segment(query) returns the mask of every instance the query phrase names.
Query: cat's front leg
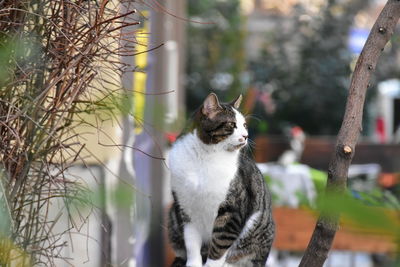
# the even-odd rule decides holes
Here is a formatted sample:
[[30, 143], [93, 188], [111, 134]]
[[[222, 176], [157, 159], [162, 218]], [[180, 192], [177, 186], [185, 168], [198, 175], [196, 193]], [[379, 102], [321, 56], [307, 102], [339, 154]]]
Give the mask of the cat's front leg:
[[215, 220], [213, 229], [212, 238], [209, 249], [208, 256], [205, 267], [216, 267], [229, 266], [226, 262], [226, 257], [229, 250], [234, 241], [238, 238], [242, 224], [238, 212], [229, 204], [224, 204], [219, 208], [217, 217]]
[[202, 241], [201, 236], [199, 232], [193, 223], [189, 223], [184, 226], [184, 238], [187, 255], [187, 259], [186, 266], [189, 267], [201, 267], [202, 265], [202, 260], [201, 251]]

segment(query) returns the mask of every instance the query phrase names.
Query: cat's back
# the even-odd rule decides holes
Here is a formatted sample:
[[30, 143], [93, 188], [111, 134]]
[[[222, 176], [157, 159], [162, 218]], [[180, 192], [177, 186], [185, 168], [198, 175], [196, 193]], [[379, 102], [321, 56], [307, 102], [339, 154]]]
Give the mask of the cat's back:
[[252, 158], [244, 152], [243, 151], [240, 155], [239, 159], [238, 168], [238, 174], [244, 177], [247, 177], [247, 182], [252, 183], [260, 184], [260, 183], [264, 184], [264, 179], [253, 158]]

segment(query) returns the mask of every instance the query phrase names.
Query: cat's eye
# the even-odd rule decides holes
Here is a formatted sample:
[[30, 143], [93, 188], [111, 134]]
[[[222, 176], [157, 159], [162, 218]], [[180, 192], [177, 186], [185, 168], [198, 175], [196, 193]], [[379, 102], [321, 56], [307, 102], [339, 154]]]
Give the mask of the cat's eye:
[[236, 123], [234, 122], [228, 122], [226, 125], [231, 128], [236, 128]]
[[248, 128], [247, 123], [244, 123], [243, 125], [246, 130]]

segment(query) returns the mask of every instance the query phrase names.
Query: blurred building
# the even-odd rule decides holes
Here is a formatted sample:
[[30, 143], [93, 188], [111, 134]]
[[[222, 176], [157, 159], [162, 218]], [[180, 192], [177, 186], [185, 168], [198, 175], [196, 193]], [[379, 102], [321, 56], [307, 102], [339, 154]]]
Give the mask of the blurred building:
[[[242, 9], [247, 18], [246, 25], [247, 32], [246, 47], [247, 55], [251, 58], [255, 58], [262, 48], [267, 33], [277, 28], [276, 26], [280, 24], [280, 30], [289, 30], [293, 22], [292, 17], [295, 12], [301, 12], [305, 13], [300, 18], [300, 20], [307, 22], [314, 16], [318, 16], [322, 7], [326, 4], [326, 1], [320, 0], [242, 0]], [[370, 29], [386, 1], [384, 0], [370, 0], [370, 4], [368, 9], [360, 11], [355, 18], [354, 25], [355, 28]], [[337, 3], [343, 2], [344, 3], [349, 1], [347, 0], [342, 0]], [[342, 12], [339, 8], [336, 12]]]

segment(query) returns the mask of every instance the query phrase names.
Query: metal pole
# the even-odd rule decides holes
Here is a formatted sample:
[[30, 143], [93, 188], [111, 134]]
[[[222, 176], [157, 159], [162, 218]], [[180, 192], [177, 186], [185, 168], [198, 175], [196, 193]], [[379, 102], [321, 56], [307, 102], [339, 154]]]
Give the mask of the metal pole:
[[[135, 147], [155, 157], [165, 157], [166, 143], [164, 135], [168, 124], [173, 124], [182, 112], [182, 97], [183, 57], [184, 51], [183, 47], [184, 27], [185, 22], [159, 9], [150, 9], [150, 36], [149, 49], [164, 44], [163, 46], [148, 53], [148, 64], [146, 70], [147, 75], [144, 126], [145, 130], [137, 137]], [[137, 231], [136, 251], [138, 267], [156, 267], [165, 265], [165, 241], [166, 221], [164, 217], [165, 207], [165, 180], [167, 176], [165, 161], [154, 158], [137, 151], [135, 155], [136, 185], [141, 192], [137, 192], [136, 199], [137, 218], [135, 222]], [[184, 9], [184, 0], [169, 1], [161, 0], [157, 3], [175, 15], [183, 17]], [[174, 93], [164, 94], [173, 89]]]
[[[165, 109], [166, 105], [164, 96], [153, 94], [161, 93], [165, 91], [165, 82], [167, 78], [165, 74], [164, 64], [165, 56], [165, 50], [163, 46], [161, 49], [157, 49], [149, 54], [149, 67], [148, 92], [154, 96], [148, 96], [148, 101], [145, 109], [149, 119], [149, 124], [154, 126], [151, 131], [151, 135], [154, 139], [151, 154], [160, 156], [164, 154], [165, 141], [164, 137]], [[151, 194], [150, 199], [151, 203], [150, 232], [148, 240], [148, 266], [163, 266], [165, 257], [164, 253], [163, 230], [163, 207], [162, 203], [163, 197], [164, 163], [162, 160], [150, 158], [151, 166], [150, 171]], [[166, 13], [151, 10], [150, 23], [151, 36], [150, 41], [151, 45], [158, 45], [165, 42], [165, 31], [164, 26]], [[162, 5], [166, 1], [157, 1]]]
[[[136, 224], [136, 241], [137, 267], [164, 266], [163, 220], [163, 207], [162, 202], [163, 194], [164, 164], [163, 160], [157, 159], [150, 156], [159, 157], [163, 157], [165, 143], [163, 134], [164, 130], [165, 104], [165, 98], [161, 95], [156, 95], [165, 91], [164, 83], [166, 78], [165, 77], [163, 68], [164, 56], [164, 47], [148, 52], [148, 58], [147, 75], [145, 108], [144, 119], [145, 123], [143, 132], [136, 139], [136, 147], [148, 154], [148, 155], [135, 151], [136, 186], [141, 191], [136, 194], [136, 207], [137, 211]], [[165, 13], [150, 10], [150, 37], [149, 48], [155, 47], [163, 43], [165, 39], [165, 33], [163, 29]], [[163, 0], [158, 2], [163, 5]]]

